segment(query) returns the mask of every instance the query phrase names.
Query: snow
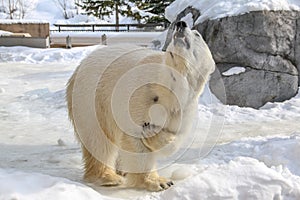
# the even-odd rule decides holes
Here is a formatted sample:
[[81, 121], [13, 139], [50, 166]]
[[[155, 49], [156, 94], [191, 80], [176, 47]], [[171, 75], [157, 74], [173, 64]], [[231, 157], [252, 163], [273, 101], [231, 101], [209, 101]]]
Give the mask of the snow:
[[0, 30], [0, 36], [8, 36], [14, 33], [11, 32]]
[[201, 15], [196, 22], [196, 24], [200, 23], [208, 19], [216, 19], [225, 17], [230, 16], [234, 16], [239, 15], [253, 11], [268, 10], [300, 10], [300, 0], [221, 0], [223, 1], [215, 0], [177, 0], [171, 4], [166, 10], [166, 18], [171, 22], [175, 20], [177, 15], [186, 7], [191, 6], [201, 11]]
[[57, 63], [61, 62], [63, 63], [78, 62], [96, 48], [98, 46], [80, 47], [69, 49], [59, 49], [53, 48], [47, 49], [43, 49], [24, 47], [12, 47], [8, 48], [6, 47], [0, 46], [0, 61], [3, 62], [8, 62], [31, 63], [40, 63], [38, 64], [57, 62]]
[[32, 20], [26, 19], [27, 20], [16, 19], [10, 20], [12, 19], [0, 19], [0, 23], [3, 24], [21, 24], [36, 23], [34, 24], [38, 23], [36, 24], [48, 23], [48, 21], [44, 20], [34, 20], [30, 19]]
[[237, 75], [242, 73], [246, 71], [247, 70], [243, 67], [233, 67], [231, 68], [226, 71], [222, 73], [222, 75], [227, 76]]
[[[284, 169], [275, 169], [269, 168], [263, 163], [251, 158], [238, 157], [226, 164], [214, 165], [213, 164], [202, 170], [199, 174], [189, 178], [184, 182], [179, 183], [177, 187], [173, 187], [161, 194], [154, 194], [139, 198], [142, 199], [155, 199], [154, 196], [158, 199], [177, 199], [179, 200], [185, 197], [185, 199], [207, 199], [211, 200], [228, 199], [297, 199], [299, 196], [299, 178], [292, 175]], [[258, 180], [265, 184], [257, 184]], [[249, 185], [253, 185], [254, 187], [250, 189]], [[185, 190], [185, 188], [189, 188], [189, 190]]]
[[300, 163], [298, 157], [300, 150], [300, 119], [300, 94], [288, 101], [281, 103], [269, 103], [259, 110], [222, 105], [209, 91], [207, 86], [199, 102], [199, 117], [201, 121], [194, 133], [200, 135], [208, 133], [216, 137], [205, 141], [213, 143], [213, 148], [204, 149], [204, 153], [197, 141], [188, 149], [184, 149], [187, 153], [175, 160], [165, 160], [170, 164], [158, 172], [174, 180], [175, 185], [166, 191], [155, 193], [131, 189], [113, 188], [101, 188], [88, 185], [82, 181], [81, 149], [75, 141], [72, 128], [68, 120], [64, 96], [66, 82], [80, 61], [98, 46], [80, 47], [69, 49], [37, 49], [22, 47], [0, 47], [0, 54], [0, 90], [0, 140], [1, 144], [0, 149], [0, 199], [109, 199], [113, 198], [122, 199], [190, 199], [221, 199], [225, 198], [234, 199], [300, 199]]
[[52, 199], [58, 199], [81, 200], [85, 199], [94, 200], [111, 200], [114, 198], [105, 197], [98, 193], [94, 190], [82, 184], [70, 181], [66, 179], [62, 178], [53, 177], [46, 175], [35, 173], [27, 173], [15, 171], [7, 170], [0, 169], [0, 199], [20, 199], [25, 200]]

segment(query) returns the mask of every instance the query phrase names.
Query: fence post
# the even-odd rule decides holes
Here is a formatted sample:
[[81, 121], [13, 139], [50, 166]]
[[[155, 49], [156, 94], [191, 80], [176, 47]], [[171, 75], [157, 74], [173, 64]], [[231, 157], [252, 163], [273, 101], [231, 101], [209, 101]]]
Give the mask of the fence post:
[[103, 34], [101, 37], [101, 44], [103, 45], [107, 45], [107, 38], [106, 34]]
[[71, 37], [68, 35], [66, 38], [66, 47], [67, 49], [71, 49], [72, 48]]

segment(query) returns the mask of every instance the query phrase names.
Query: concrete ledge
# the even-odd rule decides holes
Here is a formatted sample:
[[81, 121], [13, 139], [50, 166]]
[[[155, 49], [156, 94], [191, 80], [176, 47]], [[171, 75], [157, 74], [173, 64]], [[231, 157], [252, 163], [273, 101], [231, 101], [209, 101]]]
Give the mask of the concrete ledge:
[[37, 48], [49, 48], [50, 46], [50, 42], [49, 37], [44, 38], [36, 37], [17, 37], [3, 36], [5, 37], [0, 37], [0, 46], [25, 46]]
[[33, 37], [40, 38], [44, 38], [49, 37], [50, 33], [49, 23], [37, 22], [28, 21], [24, 20], [20, 21], [10, 20], [0, 20], [0, 30], [9, 31], [9, 32], [18, 33], [28, 33]]
[[[87, 36], [89, 37], [81, 36], [72, 36], [70, 37], [72, 46], [74, 47], [79, 46], [84, 46], [95, 45], [104, 44], [108, 45], [124, 43], [124, 44], [129, 43], [138, 45], [143, 46], [147, 46], [151, 45], [151, 41], [153, 40], [153, 36], [149, 35], [149, 36], [130, 37], [122, 34], [114, 36], [107, 35], [106, 39], [102, 40], [101, 36]], [[52, 36], [51, 39], [51, 47], [66, 47], [66, 37], [62, 36]]]

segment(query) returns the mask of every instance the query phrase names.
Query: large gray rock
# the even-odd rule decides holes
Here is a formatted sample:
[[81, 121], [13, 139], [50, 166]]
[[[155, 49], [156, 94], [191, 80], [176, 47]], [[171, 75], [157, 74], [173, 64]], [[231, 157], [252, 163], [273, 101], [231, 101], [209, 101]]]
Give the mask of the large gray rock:
[[296, 21], [296, 30], [295, 45], [295, 64], [296, 64], [298, 69], [299, 85], [300, 87], [300, 19], [299, 17]]
[[[297, 75], [292, 75], [288, 73], [284, 73], [280, 72], [264, 70], [257, 70], [246, 66], [246, 71], [237, 75], [225, 76], [221, 74], [231, 67], [233, 67], [236, 65], [224, 64], [218, 64], [218, 67], [222, 73], [216, 72], [212, 75], [210, 82], [210, 87], [212, 92], [224, 103], [231, 105], [247, 106], [248, 107], [259, 108], [267, 102], [281, 102], [285, 100], [289, 99], [294, 96], [297, 92], [298, 84], [298, 79]], [[223, 85], [224, 83], [226, 96], [224, 96], [224, 92], [222, 91]]]
[[[223, 18], [218, 20], [208, 20], [193, 27], [200, 32], [210, 48], [220, 73], [216, 71], [212, 76], [210, 83], [211, 91], [223, 102], [228, 104], [258, 108], [268, 102], [284, 101], [296, 95], [298, 91], [300, 64], [300, 12], [294, 11], [258, 11], [248, 13], [243, 15]], [[238, 66], [246, 68], [246, 72], [230, 76], [225, 76], [221, 74], [233, 66]], [[219, 90], [220, 85], [223, 81], [225, 87], [226, 99]]]

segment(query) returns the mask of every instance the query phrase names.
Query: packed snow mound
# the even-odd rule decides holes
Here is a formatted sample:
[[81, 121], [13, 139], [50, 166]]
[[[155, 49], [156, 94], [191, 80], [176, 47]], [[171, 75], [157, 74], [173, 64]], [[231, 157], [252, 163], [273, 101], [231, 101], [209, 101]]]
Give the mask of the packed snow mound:
[[196, 24], [200, 23], [208, 19], [214, 19], [223, 18], [229, 16], [234, 16], [246, 13], [253, 11], [268, 10], [300, 10], [300, 0], [221, 0], [223, 1], [217, 0], [177, 0], [169, 6], [166, 10], [165, 14], [167, 19], [171, 22], [175, 20], [178, 14], [186, 7], [191, 6], [197, 9], [202, 13], [196, 22]]
[[190, 172], [191, 176], [183, 181], [179, 182], [169, 189], [161, 193], [153, 194], [138, 199], [142, 200], [161, 199], [168, 199], [181, 200], [183, 196], [187, 199], [199, 199], [208, 200], [231, 199], [296, 199], [300, 197], [300, 175], [299, 177], [300, 167], [299, 162], [292, 163], [288, 163], [287, 160], [295, 161], [297, 155], [299, 155], [300, 143], [300, 135], [296, 134], [289, 137], [276, 137], [267, 139], [262, 137], [252, 138], [246, 138], [242, 140], [219, 146], [214, 149], [208, 157], [189, 167], [194, 172]]
[[28, 200], [49, 199], [53, 199], [60, 200], [58, 199], [73, 200], [82, 200], [86, 199], [93, 200], [113, 200], [113, 198], [103, 196], [91, 188], [86, 186], [79, 183], [73, 182], [63, 178], [59, 178], [41, 174], [35, 173], [26, 173], [18, 171], [6, 170], [0, 169], [0, 199], [4, 200], [15, 199]]
[[78, 47], [70, 49], [58, 49], [54, 48], [48, 49], [43, 49], [24, 47], [6, 47], [0, 46], [0, 62], [4, 63], [7, 62], [31, 63], [37, 63], [41, 64], [50, 63], [74, 63], [79, 62], [95, 49], [99, 48], [104, 46], [96, 45], [95, 46], [83, 47]]

